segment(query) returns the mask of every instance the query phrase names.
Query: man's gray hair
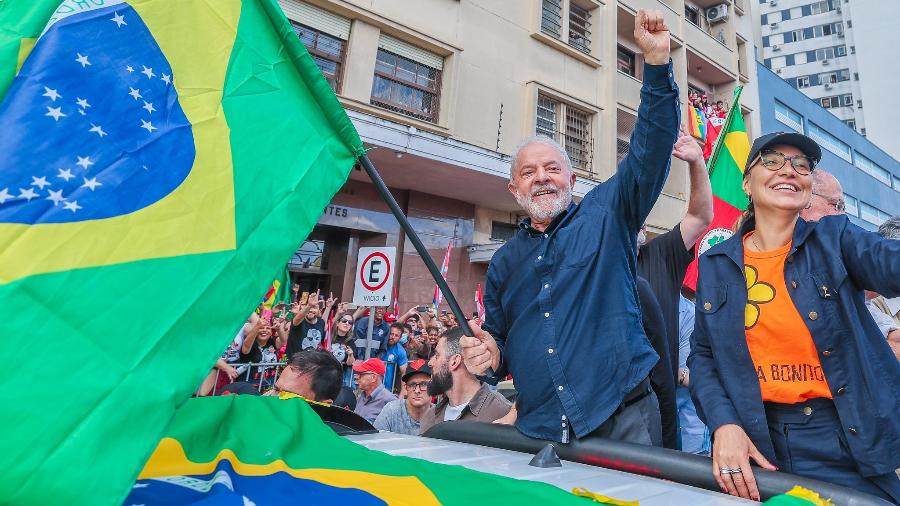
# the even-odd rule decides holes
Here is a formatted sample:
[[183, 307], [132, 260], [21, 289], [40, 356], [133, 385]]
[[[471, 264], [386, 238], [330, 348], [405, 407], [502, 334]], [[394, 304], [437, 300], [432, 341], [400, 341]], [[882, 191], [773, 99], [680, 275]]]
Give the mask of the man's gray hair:
[[537, 134], [527, 138], [521, 143], [517, 147], [511, 161], [510, 170], [510, 181], [512, 182], [515, 176], [515, 170], [519, 160], [520, 155], [523, 149], [533, 144], [543, 144], [552, 147], [557, 151], [570, 173], [572, 170], [572, 165], [570, 157], [564, 147], [547, 135]]
[[886, 238], [896, 240], [900, 239], [900, 216], [896, 216], [886, 220], [879, 226], [878, 230], [879, 234]]

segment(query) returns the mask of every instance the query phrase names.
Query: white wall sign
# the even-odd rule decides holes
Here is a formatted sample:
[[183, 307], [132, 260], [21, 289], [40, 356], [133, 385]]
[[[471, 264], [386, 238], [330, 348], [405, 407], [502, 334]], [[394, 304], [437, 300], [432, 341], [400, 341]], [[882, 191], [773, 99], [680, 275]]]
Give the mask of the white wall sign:
[[356, 270], [353, 303], [358, 306], [389, 306], [391, 302], [394, 276], [394, 266], [396, 251], [396, 247], [365, 247], [359, 249], [357, 269]]

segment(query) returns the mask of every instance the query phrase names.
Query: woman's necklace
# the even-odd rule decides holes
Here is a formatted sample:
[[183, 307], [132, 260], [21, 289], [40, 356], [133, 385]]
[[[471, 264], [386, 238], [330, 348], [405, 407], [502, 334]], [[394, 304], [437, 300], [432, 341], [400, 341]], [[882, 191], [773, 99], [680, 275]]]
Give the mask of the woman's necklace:
[[754, 232], [751, 236], [751, 238], [754, 244], [759, 252], [763, 252], [764, 250], [758, 241], [756, 232], [754, 230]]

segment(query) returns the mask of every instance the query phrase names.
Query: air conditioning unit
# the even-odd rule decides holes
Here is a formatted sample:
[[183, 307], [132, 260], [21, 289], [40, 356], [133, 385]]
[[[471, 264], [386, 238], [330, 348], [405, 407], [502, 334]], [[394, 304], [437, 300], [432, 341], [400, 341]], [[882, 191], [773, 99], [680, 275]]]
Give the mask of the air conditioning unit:
[[829, 61], [828, 59], [825, 59], [821, 60], [822, 65], [829, 65]]
[[830, 83], [825, 83], [824, 85], [824, 89], [828, 90], [832, 88], [832, 84]]
[[779, 51], [781, 50], [781, 46], [778, 44], [776, 44], [772, 46], [772, 50], [775, 51]]
[[835, 9], [837, 13], [841, 13], [842, 12], [842, 8], [839, 6], [837, 7], [835, 8], [837, 9]]
[[774, 71], [778, 74], [781, 74], [782, 73], [782, 69], [780, 68], [779, 68]]
[[716, 5], [705, 10], [705, 15], [709, 23], [712, 24], [723, 22], [727, 20], [729, 15], [728, 12], [728, 5], [724, 3], [722, 4]]
[[778, 2], [776, 1], [778, 0], [770, 0], [769, 3], [770, 6], [776, 6]]
[[771, 29], [774, 29], [778, 27], [778, 23], [777, 22], [773, 22], [769, 25]]

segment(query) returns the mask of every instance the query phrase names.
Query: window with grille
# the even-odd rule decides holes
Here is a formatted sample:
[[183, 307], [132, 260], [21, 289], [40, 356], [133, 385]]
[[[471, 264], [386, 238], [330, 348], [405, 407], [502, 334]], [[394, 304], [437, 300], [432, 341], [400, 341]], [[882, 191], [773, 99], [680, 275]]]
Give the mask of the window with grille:
[[618, 71], [633, 77], [636, 77], [635, 53], [621, 45], [617, 45], [617, 67]]
[[439, 109], [439, 95], [441, 71], [426, 65], [379, 48], [377, 53], [374, 82], [372, 92], [371, 103], [410, 117], [436, 123]]
[[541, 31], [547, 34], [558, 38], [562, 36], [562, 0], [542, 0], [541, 27]]
[[587, 54], [590, 54], [590, 29], [591, 25], [590, 18], [590, 11], [579, 6], [574, 3], [570, 5], [569, 16], [569, 44], [579, 50]]
[[518, 227], [514, 224], [493, 221], [491, 229], [491, 240], [498, 241], [509, 241], [514, 237], [517, 231]]
[[691, 6], [685, 5], [684, 8], [684, 15], [685, 19], [696, 26], [700, 26], [699, 10]]
[[332, 89], [336, 92], [340, 92], [342, 66], [345, 53], [346, 42], [340, 39], [315, 29], [292, 21], [291, 23], [293, 28], [322, 72]]
[[592, 137], [591, 133], [592, 113], [585, 111], [539, 93], [536, 112], [536, 124], [535, 133], [549, 137], [555, 140], [565, 148], [574, 168], [590, 172], [592, 161]]

